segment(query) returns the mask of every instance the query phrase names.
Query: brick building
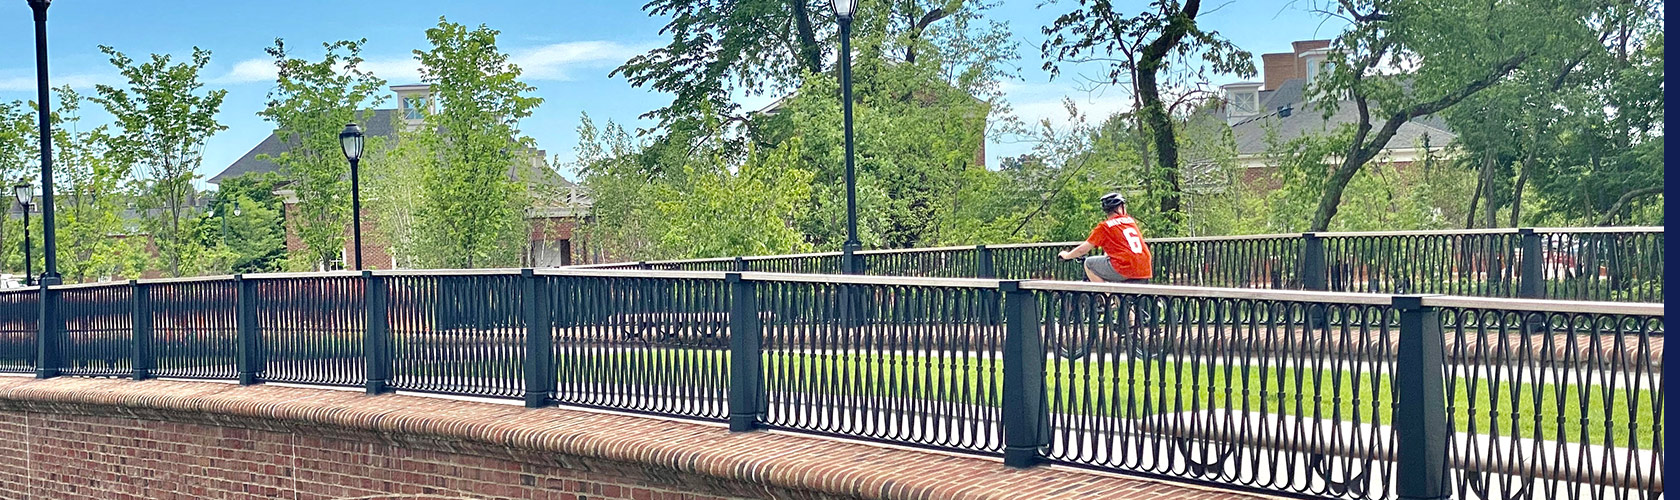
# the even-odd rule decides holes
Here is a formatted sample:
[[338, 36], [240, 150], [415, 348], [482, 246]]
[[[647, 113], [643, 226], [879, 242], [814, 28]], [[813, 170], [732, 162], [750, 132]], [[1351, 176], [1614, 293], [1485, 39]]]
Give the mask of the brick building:
[[[1342, 99], [1334, 114], [1325, 118], [1322, 104], [1307, 98], [1308, 84], [1326, 69], [1330, 40], [1293, 41], [1290, 52], [1261, 54], [1261, 81], [1232, 83], [1221, 86], [1223, 101], [1220, 106], [1203, 110], [1214, 123], [1221, 122], [1228, 126], [1236, 145], [1238, 166], [1243, 168], [1243, 179], [1253, 183], [1274, 167], [1268, 155], [1269, 137], [1283, 143], [1305, 136], [1330, 133], [1340, 126], [1357, 122], [1357, 110], [1350, 99]], [[1441, 117], [1425, 116], [1404, 123], [1375, 161], [1391, 162], [1401, 168], [1425, 156], [1424, 137], [1428, 138], [1428, 152], [1439, 153], [1456, 136]], [[1192, 171], [1188, 177], [1194, 178], [1196, 173]]]
[[[526, 182], [543, 186], [543, 191], [558, 194], [540, 200], [529, 216], [531, 231], [522, 256], [523, 265], [533, 267], [555, 267], [584, 261], [588, 252], [577, 231], [579, 221], [586, 216], [589, 200], [577, 185], [561, 177], [547, 164], [544, 150], [529, 150], [520, 155], [524, 160], [519, 165], [510, 165], [509, 175], [526, 177]], [[384, 138], [392, 144], [397, 140], [400, 127], [417, 127], [423, 123], [424, 111], [432, 108], [434, 102], [428, 85], [398, 85], [389, 88], [397, 95], [398, 108], [372, 110], [372, 117], [361, 125], [366, 136]], [[279, 167], [272, 162], [258, 158], [263, 155], [278, 156], [289, 149], [277, 132], [271, 134], [236, 161], [207, 181], [218, 185], [224, 180], [255, 173], [276, 172]], [[364, 205], [362, 221], [364, 267], [371, 269], [399, 269], [413, 266], [400, 255], [394, 255], [393, 245], [387, 241]], [[283, 186], [275, 192], [284, 202], [287, 251], [297, 251], [304, 247], [294, 223], [299, 217], [296, 193]], [[354, 248], [351, 229], [347, 225], [345, 245], [334, 267], [348, 267], [353, 262]]]

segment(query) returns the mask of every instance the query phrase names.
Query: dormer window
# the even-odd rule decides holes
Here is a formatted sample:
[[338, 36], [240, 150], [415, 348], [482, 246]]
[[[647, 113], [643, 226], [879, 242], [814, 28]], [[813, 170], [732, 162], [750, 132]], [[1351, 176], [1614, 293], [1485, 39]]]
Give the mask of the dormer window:
[[1321, 74], [1328, 72], [1328, 60], [1327, 62], [1328, 49], [1317, 49], [1304, 52], [1300, 55], [1300, 63], [1304, 69], [1304, 74], [1308, 82], [1311, 82]]
[[1226, 115], [1233, 123], [1243, 118], [1250, 117], [1258, 114], [1260, 109], [1260, 88], [1262, 84], [1258, 82], [1242, 82], [1222, 86], [1225, 92]]
[[424, 119], [426, 115], [434, 111], [435, 104], [431, 95], [431, 89], [429, 85], [422, 84], [418, 85], [406, 85], [392, 86], [391, 90], [397, 95], [398, 111], [406, 122], [411, 126], [417, 125]]
[[428, 98], [425, 96], [407, 96], [402, 99], [401, 105], [404, 118], [408, 120], [420, 120], [424, 119], [424, 110], [428, 109]]

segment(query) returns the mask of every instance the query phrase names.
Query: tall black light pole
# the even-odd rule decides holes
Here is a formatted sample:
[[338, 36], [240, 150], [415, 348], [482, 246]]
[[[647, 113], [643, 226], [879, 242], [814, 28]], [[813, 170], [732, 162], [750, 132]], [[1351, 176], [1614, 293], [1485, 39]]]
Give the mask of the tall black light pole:
[[41, 155], [41, 203], [43, 228], [44, 269], [37, 282], [40, 292], [38, 303], [36, 378], [58, 377], [62, 358], [60, 344], [61, 324], [58, 317], [57, 299], [50, 287], [62, 283], [56, 264], [56, 247], [52, 171], [52, 151], [50, 125], [50, 86], [48, 78], [46, 35], [46, 12], [52, 0], [26, 0], [34, 14], [36, 41], [39, 128]]
[[32, 284], [32, 246], [28, 221], [33, 199], [33, 187], [28, 184], [19, 184], [14, 187], [14, 194], [21, 209], [24, 232], [23, 247], [23, 254], [26, 273], [23, 284], [27, 286]]
[[853, 120], [852, 103], [850, 46], [851, 26], [856, 7], [856, 0], [833, 0], [832, 6], [840, 24], [841, 46], [839, 55], [841, 71], [841, 83], [843, 104], [845, 156], [845, 174], [847, 205], [847, 223], [848, 237], [843, 246], [846, 268], [844, 272], [852, 274], [861, 273], [855, 253], [861, 249], [857, 228]]
[[361, 219], [361, 209], [359, 197], [359, 159], [363, 152], [364, 136], [360, 128], [354, 123], [349, 123], [339, 136], [344, 154], [349, 162], [352, 185], [352, 198], [355, 270], [359, 271], [363, 269], [362, 252]]
[[44, 257], [44, 271], [39, 281], [44, 286], [62, 284], [56, 263], [56, 247], [52, 167], [52, 154], [50, 124], [50, 88], [48, 76], [46, 26], [47, 10], [52, 0], [26, 0], [33, 11], [35, 24], [38, 85], [39, 128], [41, 151], [41, 205], [43, 225]]

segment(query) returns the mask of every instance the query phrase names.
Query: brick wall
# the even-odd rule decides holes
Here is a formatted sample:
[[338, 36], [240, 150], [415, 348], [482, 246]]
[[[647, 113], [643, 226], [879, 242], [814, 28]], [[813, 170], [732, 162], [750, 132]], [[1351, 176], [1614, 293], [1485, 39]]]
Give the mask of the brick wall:
[[928, 500], [1006, 498], [1168, 498], [1188, 500], [1253, 496], [1149, 480], [1050, 468], [1006, 469], [996, 460], [885, 447], [771, 432], [729, 433], [725, 426], [557, 408], [527, 409], [518, 406], [401, 395], [368, 396], [351, 391], [155, 380], [138, 382], [105, 379], [0, 377], [0, 499], [213, 499], [444, 498], [698, 500], [730, 498], [915, 498]]

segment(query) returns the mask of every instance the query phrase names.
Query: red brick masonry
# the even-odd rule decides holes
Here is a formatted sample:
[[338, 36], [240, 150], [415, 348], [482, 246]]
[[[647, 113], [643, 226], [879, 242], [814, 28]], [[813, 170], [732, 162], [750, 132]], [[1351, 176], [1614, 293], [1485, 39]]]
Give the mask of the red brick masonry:
[[1026, 470], [1007, 469], [995, 460], [901, 449], [772, 432], [729, 433], [724, 426], [557, 408], [527, 409], [518, 406], [404, 395], [367, 396], [356, 392], [272, 386], [243, 387], [206, 382], [0, 377], [0, 499], [352, 498], [367, 499], [469, 498], [674, 500], [731, 498], [1022, 499], [1159, 498], [1177, 500], [1256, 497], [1161, 482], [1042, 467]]

